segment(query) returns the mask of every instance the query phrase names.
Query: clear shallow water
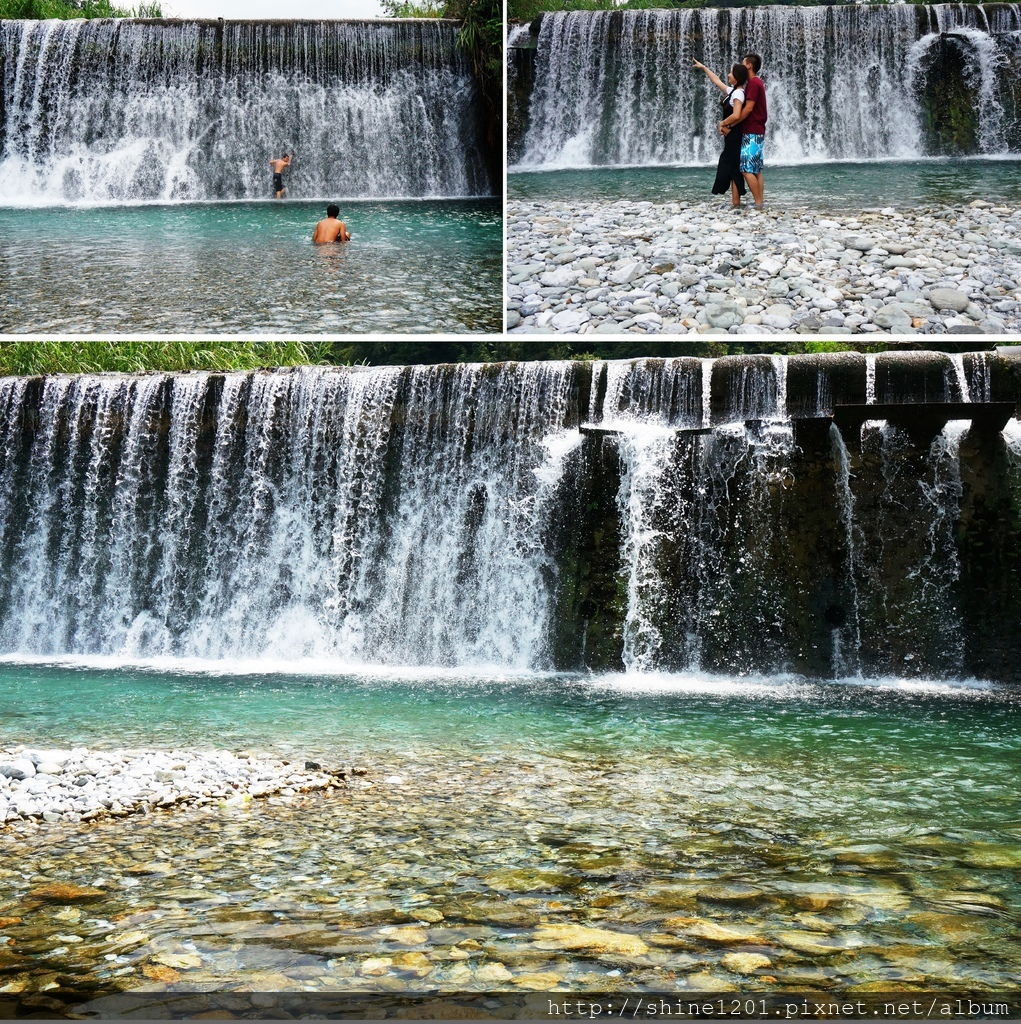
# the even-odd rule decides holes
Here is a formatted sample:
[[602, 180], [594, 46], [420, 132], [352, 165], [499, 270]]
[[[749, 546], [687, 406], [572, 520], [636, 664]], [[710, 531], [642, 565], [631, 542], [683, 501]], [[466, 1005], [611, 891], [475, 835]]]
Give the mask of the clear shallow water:
[[[794, 166], [770, 165], [767, 150], [766, 181], [767, 203], [777, 206], [822, 206], [841, 210], [891, 205], [906, 206], [966, 203], [975, 199], [1012, 203], [1021, 202], [1021, 159], [988, 160], [802, 164]], [[507, 176], [509, 199], [566, 201], [582, 197], [606, 201], [725, 201], [710, 193], [715, 171], [708, 167], [633, 167], [512, 173]]]
[[212, 333], [348, 333], [491, 332], [501, 330], [501, 209], [497, 201], [453, 200], [445, 201], [344, 201], [341, 215], [353, 237], [346, 245], [312, 246], [310, 233], [327, 205], [322, 202], [274, 202], [0, 208], [0, 332], [97, 333], [111, 332]]
[[[55, 825], [26, 839], [8, 831], [0, 871], [13, 947], [0, 952], [0, 975], [22, 997], [53, 984], [46, 996], [80, 1003], [82, 991], [297, 990], [311, 991], [673, 990], [828, 991], [863, 985], [891, 989], [1014, 989], [1020, 981], [1021, 805], [1015, 782], [1021, 739], [1020, 695], [1002, 687], [893, 681], [820, 684], [798, 679], [491, 677], [271, 671], [233, 675], [149, 668], [20, 665], [8, 660], [0, 668], [0, 743], [245, 747], [365, 769], [340, 794], [186, 810], [88, 826]], [[59, 880], [98, 886], [103, 898], [74, 908], [32, 899], [34, 889]], [[745, 975], [734, 969], [734, 952], [766, 958]]]

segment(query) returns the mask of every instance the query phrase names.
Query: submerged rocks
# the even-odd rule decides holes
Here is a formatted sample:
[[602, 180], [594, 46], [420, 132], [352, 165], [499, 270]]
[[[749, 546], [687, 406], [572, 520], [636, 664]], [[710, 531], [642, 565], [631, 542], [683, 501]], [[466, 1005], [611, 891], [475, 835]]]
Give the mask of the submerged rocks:
[[0, 751], [0, 821], [33, 820], [54, 823], [62, 820], [85, 821], [108, 815], [118, 816], [181, 804], [222, 802], [225, 806], [239, 805], [252, 798], [278, 794], [287, 795], [335, 786], [345, 773], [324, 771], [318, 766], [301, 769], [283, 760], [261, 760], [228, 752], [136, 751], [92, 752], [83, 747], [68, 751], [27, 751]]
[[1021, 279], [1014, 240], [1021, 231], [1021, 209], [1002, 207], [884, 210], [822, 215], [812, 210], [782, 209], [750, 210], [736, 216], [702, 203], [559, 201], [508, 203], [509, 263], [507, 328], [513, 333], [766, 334], [977, 334], [1021, 332]]
[[572, 924], [541, 925], [536, 930], [533, 941], [539, 949], [584, 951], [593, 954], [615, 954], [627, 956], [645, 955], [649, 950], [648, 945], [637, 936], [611, 930]]

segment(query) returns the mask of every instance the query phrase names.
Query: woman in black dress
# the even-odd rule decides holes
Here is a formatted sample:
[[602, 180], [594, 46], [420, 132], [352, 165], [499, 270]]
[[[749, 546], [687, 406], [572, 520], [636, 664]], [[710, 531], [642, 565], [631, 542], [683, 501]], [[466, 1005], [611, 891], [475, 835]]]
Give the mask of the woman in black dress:
[[725, 194], [730, 188], [732, 206], [740, 209], [740, 201], [745, 192], [745, 182], [740, 169], [741, 131], [738, 123], [745, 98], [744, 88], [749, 78], [748, 69], [742, 64], [734, 64], [730, 71], [727, 85], [702, 63], [694, 60], [694, 66], [704, 71], [712, 83], [725, 95], [721, 102], [722, 116], [720, 132], [724, 135], [724, 147], [719, 160], [716, 177], [712, 190], [712, 194]]

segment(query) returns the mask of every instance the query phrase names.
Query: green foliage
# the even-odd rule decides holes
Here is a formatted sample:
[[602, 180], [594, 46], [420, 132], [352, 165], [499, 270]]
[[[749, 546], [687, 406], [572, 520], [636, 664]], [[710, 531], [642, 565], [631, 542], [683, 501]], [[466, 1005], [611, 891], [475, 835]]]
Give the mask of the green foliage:
[[136, 8], [126, 9], [114, 6], [107, 0], [0, 0], [0, 18], [13, 20], [80, 19], [135, 17], [144, 18], [163, 18], [160, 0], [142, 1]]
[[437, 18], [444, 17], [442, 3], [431, 3], [427, 0], [420, 2], [413, 0], [381, 0], [381, 6], [384, 16], [395, 18]]
[[246, 370], [317, 363], [329, 356], [330, 344], [291, 341], [283, 342], [109, 342], [98, 341], [39, 342], [1, 341], [0, 346], [0, 376], [29, 375], [48, 373], [165, 371], [205, 369], [214, 370]]

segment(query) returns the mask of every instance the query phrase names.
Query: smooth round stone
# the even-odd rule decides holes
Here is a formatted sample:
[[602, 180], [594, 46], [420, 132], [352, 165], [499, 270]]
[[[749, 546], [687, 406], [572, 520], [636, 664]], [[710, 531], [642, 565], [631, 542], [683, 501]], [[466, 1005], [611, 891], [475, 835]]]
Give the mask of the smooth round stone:
[[736, 974], [745, 975], [753, 974], [757, 971], [771, 966], [772, 962], [769, 957], [761, 954], [740, 952], [730, 952], [721, 957], [721, 964], [728, 970]]
[[737, 303], [731, 300], [725, 300], [721, 302], [712, 302], [706, 305], [705, 309], [707, 320], [712, 327], [726, 329], [732, 326], [739, 326], [744, 321], [744, 315]]
[[36, 766], [29, 758], [18, 758], [0, 762], [0, 775], [16, 780], [21, 780], [34, 777], [36, 773]]
[[911, 326], [911, 318], [900, 305], [891, 304], [882, 307], [874, 313], [872, 319], [873, 323], [880, 327], [890, 329], [897, 329]]
[[515, 309], [508, 310], [506, 315], [507, 319], [507, 326], [509, 330], [517, 326], [521, 323], [522, 317], [520, 313]]
[[964, 312], [972, 302], [967, 294], [959, 290], [944, 288], [935, 288], [930, 290], [927, 297], [935, 310], [949, 309], [955, 312]]

